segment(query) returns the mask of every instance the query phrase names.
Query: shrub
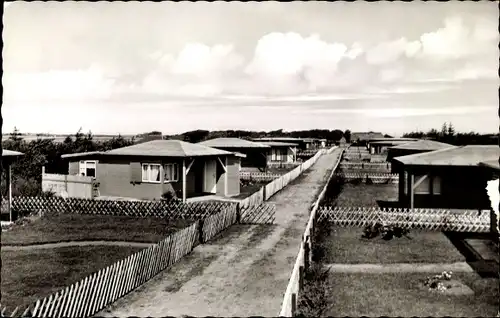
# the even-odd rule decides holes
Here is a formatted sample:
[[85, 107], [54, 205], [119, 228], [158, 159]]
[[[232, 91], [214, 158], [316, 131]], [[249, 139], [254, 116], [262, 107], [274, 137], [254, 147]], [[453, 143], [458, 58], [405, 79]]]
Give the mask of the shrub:
[[328, 282], [329, 268], [326, 269], [318, 264], [312, 264], [308, 272], [305, 273], [304, 282], [304, 288], [302, 293], [300, 294], [296, 316], [301, 317], [321, 317], [328, 307], [328, 302], [326, 298], [326, 291], [328, 287]]

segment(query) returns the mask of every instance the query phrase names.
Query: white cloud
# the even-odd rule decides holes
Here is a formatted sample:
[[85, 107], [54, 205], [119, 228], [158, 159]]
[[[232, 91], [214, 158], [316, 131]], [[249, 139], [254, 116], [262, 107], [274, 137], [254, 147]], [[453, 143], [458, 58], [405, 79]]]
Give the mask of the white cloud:
[[108, 98], [112, 94], [114, 81], [104, 77], [101, 70], [94, 66], [86, 70], [66, 71], [52, 71], [40, 73], [17, 73], [3, 74], [4, 98], [7, 100], [15, 100], [19, 101], [26, 100], [73, 100]]
[[404, 37], [397, 40], [388, 42], [383, 42], [368, 50], [366, 54], [366, 59], [369, 64], [383, 64], [393, 62], [400, 58], [400, 57], [404, 55], [408, 57], [412, 57], [419, 51], [421, 46], [419, 41], [409, 41]]

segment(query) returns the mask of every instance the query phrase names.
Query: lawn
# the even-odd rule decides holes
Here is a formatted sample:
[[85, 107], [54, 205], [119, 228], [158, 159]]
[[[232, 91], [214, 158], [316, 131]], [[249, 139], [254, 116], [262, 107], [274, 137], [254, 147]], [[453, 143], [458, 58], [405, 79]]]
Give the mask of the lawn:
[[326, 283], [326, 302], [328, 307], [322, 316], [342, 317], [346, 316], [355, 317], [367, 316], [378, 317], [384, 316], [395, 317], [408, 317], [412, 316], [425, 317], [442, 317], [446, 316], [457, 317], [491, 317], [496, 316], [499, 304], [498, 292], [499, 294], [498, 279], [483, 279], [475, 273], [453, 273], [453, 279], [459, 279], [474, 291], [473, 295], [452, 296], [429, 291], [420, 285], [420, 281], [431, 275], [423, 273], [364, 274], [356, 273], [329, 273]]
[[93, 241], [97, 240], [118, 241], [126, 241], [156, 243], [170, 234], [189, 225], [191, 221], [183, 220], [177, 220], [173, 221], [162, 218], [146, 217], [148, 218], [122, 216], [98, 215], [65, 214], [56, 216], [48, 216], [33, 220], [24, 225], [16, 225], [6, 232], [2, 232], [1, 241], [2, 245], [24, 245], [59, 242], [66, 241]]
[[1, 269], [1, 291], [2, 305], [7, 306], [10, 312], [17, 306], [24, 308], [39, 299], [45, 297], [82, 279], [97, 271], [125, 258], [142, 249], [138, 247], [114, 246], [84, 246], [80, 247], [68, 247], [14, 251], [1, 251], [2, 264]]
[[[361, 237], [363, 233], [363, 228], [359, 227], [344, 228], [336, 226], [331, 226], [331, 231], [321, 229], [327, 233], [321, 243], [323, 254], [321, 261], [326, 264], [333, 263], [359, 264], [363, 263], [378, 264], [401, 263], [449, 263], [465, 261], [465, 257], [461, 254], [443, 233], [439, 232], [429, 231], [411, 230], [407, 237], [395, 238], [391, 240], [387, 241], [379, 237], [371, 239], [365, 239]], [[321, 224], [322, 227], [327, 225]]]
[[362, 183], [358, 184], [349, 183], [345, 183], [341, 192], [336, 201], [336, 206], [343, 207], [378, 207], [379, 205], [377, 201], [398, 201], [398, 184], [366, 184]]
[[232, 198], [236, 199], [244, 199], [250, 196], [256, 192], [258, 191], [267, 184], [270, 182], [253, 182], [243, 186], [242, 184], [240, 187], [240, 194]]

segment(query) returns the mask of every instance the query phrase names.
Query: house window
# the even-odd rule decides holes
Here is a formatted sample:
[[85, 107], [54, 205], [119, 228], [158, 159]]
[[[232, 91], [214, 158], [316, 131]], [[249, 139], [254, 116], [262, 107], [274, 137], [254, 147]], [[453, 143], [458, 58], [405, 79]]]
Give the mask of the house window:
[[174, 163], [170, 164], [165, 164], [164, 167], [164, 182], [177, 182], [179, 177], [179, 172], [177, 163]]
[[[427, 176], [416, 188], [414, 193], [417, 194], [430, 194], [430, 176]], [[418, 175], [420, 176], [415, 176], [414, 181], [415, 182], [424, 176], [422, 175]]]
[[272, 155], [271, 160], [274, 161], [286, 161], [287, 153], [286, 149], [282, 149], [280, 148], [278, 149], [272, 149]]
[[161, 165], [159, 164], [142, 164], [142, 182], [160, 183], [160, 175]]
[[436, 195], [440, 195], [441, 193], [441, 186], [442, 182], [440, 177], [438, 176], [433, 176], [433, 181], [432, 179], [433, 185], [433, 194]]
[[81, 176], [94, 177], [95, 179], [96, 175], [96, 165], [97, 165], [96, 161], [80, 161], [79, 166], [79, 171]]

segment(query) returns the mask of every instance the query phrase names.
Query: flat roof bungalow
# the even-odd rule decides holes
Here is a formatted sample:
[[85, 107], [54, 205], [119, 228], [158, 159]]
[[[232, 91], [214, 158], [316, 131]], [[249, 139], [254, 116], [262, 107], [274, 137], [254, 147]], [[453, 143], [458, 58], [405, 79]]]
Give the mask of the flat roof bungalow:
[[388, 155], [387, 160], [389, 161], [396, 157], [403, 156], [420, 153], [433, 151], [447, 148], [455, 146], [449, 144], [435, 141], [431, 140], [417, 140], [419, 141], [408, 142], [404, 142], [401, 144], [388, 148]]
[[387, 150], [391, 147], [408, 143], [410, 141], [406, 140], [392, 139], [386, 139], [388, 140], [383, 140], [369, 141], [367, 144], [368, 149], [371, 155], [372, 154], [381, 154], [387, 152]]
[[449, 147], [439, 150], [392, 158], [392, 171], [399, 174], [399, 202], [401, 206], [413, 208], [445, 208], [468, 209], [490, 209], [490, 203], [485, 190], [487, 182], [492, 179], [494, 172], [481, 166], [480, 162], [487, 162], [498, 159], [500, 155], [500, 148], [495, 145], [470, 145], [458, 147]]
[[270, 146], [271, 151], [267, 154], [267, 160], [268, 164], [287, 163], [295, 163], [297, 156], [297, 144], [293, 143], [280, 142], [274, 141], [263, 141], [262, 143], [266, 144], [266, 145]]
[[190, 143], [178, 140], [155, 140], [147, 142], [104, 152], [93, 152], [63, 155], [62, 157], [69, 160], [69, 174], [90, 176], [95, 178], [99, 185], [99, 192], [101, 196], [108, 196], [125, 197], [141, 199], [159, 199], [167, 192], [174, 193], [185, 202], [187, 198], [204, 194], [214, 194], [227, 197], [238, 195], [240, 190], [239, 177], [239, 162], [242, 155], [197, 144]]
[[206, 146], [222, 150], [244, 154], [247, 157], [241, 158], [241, 168], [244, 170], [248, 168], [256, 168], [260, 170], [265, 170], [267, 166], [267, 159], [272, 147], [263, 143], [255, 142], [237, 138], [215, 138], [197, 143], [200, 145]]

